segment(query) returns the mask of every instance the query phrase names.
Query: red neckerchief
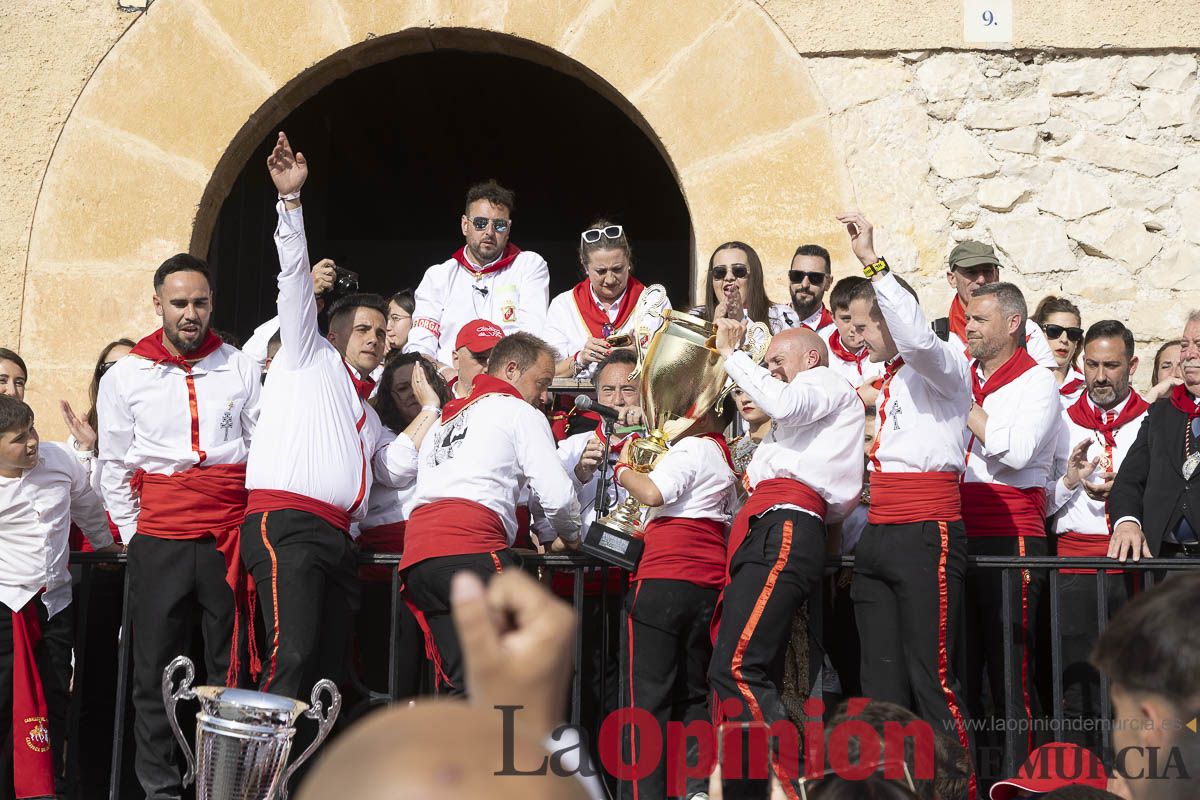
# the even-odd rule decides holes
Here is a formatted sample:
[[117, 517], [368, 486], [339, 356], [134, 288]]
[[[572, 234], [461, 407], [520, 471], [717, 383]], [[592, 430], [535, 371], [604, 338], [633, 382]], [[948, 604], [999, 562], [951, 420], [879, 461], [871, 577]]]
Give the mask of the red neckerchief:
[[465, 398], [451, 400], [442, 407], [441, 421], [444, 425], [477, 400], [487, 395], [507, 395], [523, 400], [522, 396], [509, 382], [483, 373], [475, 377], [472, 386], [471, 393]]
[[635, 307], [637, 301], [645, 287], [640, 281], [631, 275], [619, 307], [616, 319], [610, 322], [607, 313], [598, 307], [592, 294], [589, 281], [585, 280], [576, 285], [572, 291], [573, 300], [591, 336], [595, 338], [606, 338], [604, 331], [606, 327], [612, 332], [619, 330], [627, 321]]
[[348, 363], [344, 361], [347, 372], [354, 386], [356, 393], [363, 402], [367, 401], [370, 397], [374, 389], [376, 384], [375, 380], [368, 375], [366, 378], [360, 378], [356, 376], [355, 371]]
[[1084, 386], [1084, 381], [1078, 373], [1072, 370], [1072, 372], [1059, 388], [1060, 395], [1069, 397]]
[[173, 355], [165, 347], [163, 343], [163, 329], [161, 328], [140, 340], [131, 351], [132, 354], [150, 360], [156, 365], [164, 363], [179, 367], [189, 374], [193, 365], [214, 352], [223, 344], [223, 340], [210, 329], [207, 333], [206, 337], [196, 349], [184, 355]]
[[1030, 369], [1036, 367], [1037, 363], [1024, 348], [1018, 348], [1012, 356], [986, 380], [986, 384], [981, 384], [978, 375], [978, 360], [972, 363], [971, 371], [973, 395], [977, 405], [982, 406], [987, 396], [1011, 382]]
[[1080, 427], [1100, 432], [1109, 447], [1115, 447], [1115, 438], [1112, 433], [1131, 421], [1144, 412], [1150, 405], [1135, 391], [1131, 390], [1130, 395], [1123, 409], [1110, 424], [1104, 422], [1105, 411], [1091, 403], [1086, 393], [1067, 409], [1068, 417]]
[[1171, 394], [1171, 401], [1174, 406], [1185, 414], [1189, 420], [1200, 415], [1200, 405], [1197, 405], [1195, 397], [1189, 392], [1184, 384], [1175, 386]]
[[697, 434], [697, 438], [710, 438], [718, 445], [727, 464], [731, 471], [736, 475], [737, 471], [733, 461], [732, 455], [727, 442], [723, 434], [716, 432], [705, 432], [707, 433]]
[[953, 299], [948, 315], [948, 319], [950, 331], [956, 335], [964, 344], [967, 341], [966, 330], [966, 320], [965, 307], [956, 293]]
[[861, 346], [857, 354], [850, 351], [841, 343], [840, 331], [835, 330], [829, 338], [829, 347], [831, 352], [843, 361], [847, 363], [854, 363], [860, 375], [862, 375], [862, 363], [869, 355], [869, 351], [865, 345]]
[[467, 259], [465, 246], [454, 253], [453, 258], [462, 266], [476, 277], [499, 271], [506, 268], [512, 264], [520, 253], [520, 249], [510, 242], [506, 246], [504, 251], [500, 258], [485, 267], [477, 267]]
[[826, 326], [834, 324], [834, 320], [828, 309], [822, 306], [820, 317], [816, 328], [811, 327], [806, 323], [801, 323], [803, 327], [809, 328], [810, 330], [817, 331], [826, 327]]

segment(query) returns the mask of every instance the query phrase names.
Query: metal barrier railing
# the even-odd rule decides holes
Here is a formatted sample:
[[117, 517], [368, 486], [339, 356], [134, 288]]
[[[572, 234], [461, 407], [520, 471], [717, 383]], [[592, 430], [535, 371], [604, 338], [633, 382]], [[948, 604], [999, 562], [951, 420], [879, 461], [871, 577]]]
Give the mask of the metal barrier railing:
[[[1002, 618], [1007, 629], [1013, 618], [1010, 589], [1014, 580], [1023, 580], [1024, 570], [1045, 571], [1049, 598], [1050, 662], [1052, 673], [1052, 720], [1063, 721], [1062, 625], [1060, 579], [1062, 570], [1096, 570], [1096, 624], [1100, 631], [1108, 620], [1108, 583], [1120, 576], [1110, 576], [1106, 570], [1120, 569], [1141, 576], [1144, 588], [1150, 588], [1164, 574], [1200, 568], [1200, 559], [1152, 559], [1122, 564], [1103, 558], [973, 556], [967, 558], [967, 574], [980, 570], [1001, 570]], [[120, 799], [130, 682], [131, 640], [129, 635], [131, 608], [130, 585], [127, 573], [124, 578], [117, 662], [109, 799]], [[611, 567], [581, 554], [535, 554], [522, 557], [525, 569], [568, 571], [575, 575], [571, 600], [578, 622], [583, 618], [586, 572], [597, 569], [601, 577], [600, 617], [607, 622], [615, 600], [618, 613], [624, 614], [624, 604], [608, 591]], [[83, 698], [79, 687], [93, 653], [88, 652], [86, 636], [77, 636], [74, 687], [68, 718], [68, 781], [79, 797], [80, 726]], [[76, 615], [78, 632], [87, 630], [91, 590], [97, 567], [126, 564], [124, 554], [71, 553], [71, 564], [80, 569]], [[400, 575], [393, 570], [390, 620], [388, 686], [387, 701], [399, 700], [397, 679], [401, 648]], [[575, 669], [571, 688], [570, 723], [580, 725], [583, 688], [584, 641], [580, 630], [574, 643]], [[1021, 688], [1013, 684], [1015, 651], [1011, 637], [1004, 636], [1006, 717], [1017, 718], [1016, 698]], [[1017, 730], [1004, 730], [1003, 773], [1015, 774], [1022, 751], [1016, 742]], [[360, 564], [396, 567], [401, 559], [399, 554], [361, 553]], [[1107, 682], [1101, 676], [1100, 719], [1111, 717]], [[853, 567], [853, 556], [828, 559], [828, 568]], [[609, 625], [603, 624], [600, 645], [604, 654], [610, 651]], [[810, 600], [810, 618], [820, 615], [821, 591]], [[606, 669], [600, 669], [600, 697], [607, 696]], [[1104, 751], [1111, 749], [1110, 729], [1102, 725]], [[1061, 741], [1062, 726], [1052, 725], [1055, 741]]]

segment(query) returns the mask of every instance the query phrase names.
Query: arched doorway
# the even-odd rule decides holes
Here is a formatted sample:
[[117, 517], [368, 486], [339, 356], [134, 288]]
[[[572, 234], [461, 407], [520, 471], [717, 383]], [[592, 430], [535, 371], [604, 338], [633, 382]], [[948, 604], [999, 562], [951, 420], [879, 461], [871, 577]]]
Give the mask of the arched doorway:
[[[599, 214], [627, 227], [640, 279], [666, 284], [676, 304], [686, 303], [690, 295], [691, 228], [686, 205], [671, 169], [651, 140], [625, 112], [574, 76], [507, 54], [449, 49], [406, 55], [355, 71], [333, 82], [294, 109], [278, 124], [313, 165], [305, 192], [305, 214], [311, 259], [327, 257], [359, 273], [363, 290], [386, 294], [417, 285], [426, 267], [443, 260], [462, 243], [459, 222], [465, 190], [470, 184], [492, 176], [517, 192], [513, 242], [544, 255], [551, 267], [551, 296], [572, 286], [580, 277], [576, 252], [580, 230]], [[274, 130], [260, 142], [239, 173], [218, 213], [207, 254], [219, 289], [215, 326], [245, 336], [260, 322], [273, 315], [278, 264], [271, 239], [274, 227], [273, 192], [264, 163], [274, 140]]]

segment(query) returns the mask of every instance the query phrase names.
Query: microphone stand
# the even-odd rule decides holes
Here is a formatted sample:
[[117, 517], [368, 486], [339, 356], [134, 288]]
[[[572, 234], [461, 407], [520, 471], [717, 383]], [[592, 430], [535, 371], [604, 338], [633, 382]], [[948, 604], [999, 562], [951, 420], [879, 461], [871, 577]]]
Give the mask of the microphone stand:
[[609, 499], [607, 494], [609, 461], [610, 457], [611, 439], [614, 433], [614, 421], [602, 415], [604, 436], [602, 458], [599, 469], [595, 507], [595, 518], [600, 520], [608, 511]]

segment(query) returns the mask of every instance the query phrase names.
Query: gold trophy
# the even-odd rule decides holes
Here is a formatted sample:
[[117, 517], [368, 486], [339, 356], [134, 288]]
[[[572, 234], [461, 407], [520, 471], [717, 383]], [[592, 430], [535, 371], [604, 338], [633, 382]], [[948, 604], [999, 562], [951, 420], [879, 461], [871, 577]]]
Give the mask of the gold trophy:
[[[641, 376], [640, 399], [648, 430], [646, 437], [635, 439], [629, 448], [626, 464], [639, 472], [649, 473], [672, 441], [684, 433], [710, 410], [719, 407], [734, 384], [724, 370], [724, 358], [714, 349], [715, 325], [701, 318], [668, 308], [664, 287], [656, 285], [645, 288], [635, 311], [634, 345], [638, 363], [630, 378]], [[642, 551], [642, 506], [631, 495], [609, 514], [592, 524], [582, 544], [582, 550], [605, 561], [630, 570], [635, 568]], [[756, 322], [748, 327], [742, 348], [757, 362], [762, 360], [771, 339], [770, 331], [764, 323]]]

